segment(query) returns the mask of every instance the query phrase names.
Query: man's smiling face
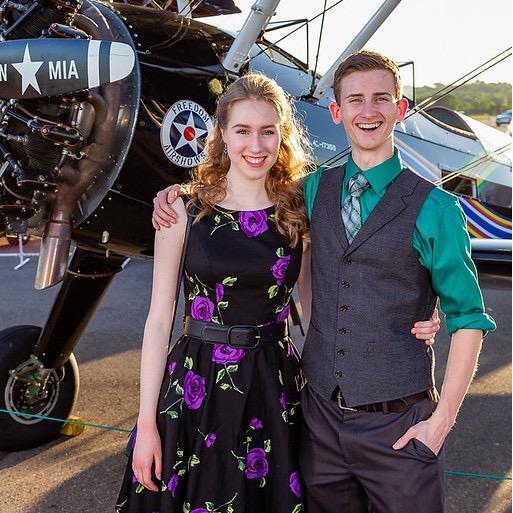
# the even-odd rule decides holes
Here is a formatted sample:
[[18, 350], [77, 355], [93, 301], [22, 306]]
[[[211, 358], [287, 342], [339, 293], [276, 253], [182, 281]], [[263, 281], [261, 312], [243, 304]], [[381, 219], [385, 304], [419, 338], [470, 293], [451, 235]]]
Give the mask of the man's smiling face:
[[396, 89], [392, 73], [388, 70], [377, 69], [366, 71], [354, 71], [341, 79], [339, 95], [340, 104], [333, 102], [329, 105], [333, 121], [338, 124], [342, 123], [351, 142], [353, 154], [358, 153], [364, 154], [373, 153], [381, 156], [386, 160], [393, 152], [393, 131], [396, 123], [404, 118], [407, 108], [407, 99], [400, 100], [396, 98]]

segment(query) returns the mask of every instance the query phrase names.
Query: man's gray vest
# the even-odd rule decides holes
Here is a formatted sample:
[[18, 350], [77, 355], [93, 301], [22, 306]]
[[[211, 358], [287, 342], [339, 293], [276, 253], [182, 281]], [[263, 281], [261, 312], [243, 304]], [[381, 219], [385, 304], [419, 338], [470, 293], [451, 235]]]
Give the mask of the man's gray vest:
[[427, 390], [434, 385], [432, 350], [410, 333], [415, 321], [428, 319], [432, 314], [436, 301], [429, 274], [420, 264], [414, 250], [412, 239], [417, 215], [433, 185], [409, 170], [403, 170], [393, 182], [349, 246], [346, 237], [341, 215], [341, 187], [345, 170], [344, 166], [326, 171], [321, 178], [313, 209], [311, 227], [312, 249], [312, 279], [313, 295], [312, 314], [302, 358], [303, 366], [309, 385], [326, 399], [330, 399], [335, 389], [339, 387], [348, 406], [354, 406], [396, 399]]

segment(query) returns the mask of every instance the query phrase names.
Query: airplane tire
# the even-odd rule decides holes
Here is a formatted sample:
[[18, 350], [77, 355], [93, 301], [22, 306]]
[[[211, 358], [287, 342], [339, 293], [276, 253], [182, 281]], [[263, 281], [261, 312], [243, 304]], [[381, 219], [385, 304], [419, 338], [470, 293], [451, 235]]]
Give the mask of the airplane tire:
[[[41, 327], [25, 325], [11, 327], [0, 331], [0, 409], [40, 415], [44, 417], [50, 417], [66, 419], [72, 410], [78, 394], [79, 384], [78, 366], [73, 353], [63, 367], [51, 370], [46, 387], [46, 396], [34, 404], [25, 404], [23, 400], [23, 392], [26, 385], [10, 376], [9, 371], [15, 368], [28, 359], [33, 351], [41, 331]], [[63, 424], [60, 422], [0, 411], [0, 449], [14, 451], [26, 449], [38, 446], [48, 442], [57, 437]]]

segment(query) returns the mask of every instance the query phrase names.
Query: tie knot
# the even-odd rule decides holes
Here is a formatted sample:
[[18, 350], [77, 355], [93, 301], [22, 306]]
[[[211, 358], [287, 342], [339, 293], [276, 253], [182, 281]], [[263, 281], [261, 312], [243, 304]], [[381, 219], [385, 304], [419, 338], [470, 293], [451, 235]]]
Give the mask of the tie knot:
[[366, 177], [362, 173], [358, 173], [350, 179], [348, 185], [348, 191], [350, 195], [357, 198], [361, 196], [365, 190], [369, 187], [369, 183]]

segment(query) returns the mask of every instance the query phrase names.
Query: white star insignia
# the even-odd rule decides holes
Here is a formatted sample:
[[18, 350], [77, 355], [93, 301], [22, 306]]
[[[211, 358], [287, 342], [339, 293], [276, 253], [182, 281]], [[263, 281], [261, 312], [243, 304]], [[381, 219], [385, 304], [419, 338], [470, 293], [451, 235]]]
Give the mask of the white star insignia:
[[[173, 124], [177, 129], [180, 132], [181, 136], [175, 147], [175, 151], [187, 144], [193, 150], [195, 154], [198, 154], [197, 140], [204, 134], [208, 131], [197, 127], [194, 123], [194, 118], [191, 110], [186, 124], [182, 124], [177, 122], [173, 122]], [[189, 129], [187, 135], [186, 134], [186, 129]]]
[[43, 61], [33, 62], [31, 60], [28, 43], [24, 52], [23, 62], [17, 63], [12, 63], [13, 67], [21, 74], [22, 78], [22, 94], [24, 94], [28, 87], [31, 86], [41, 95], [41, 92], [37, 81], [36, 74], [39, 69], [43, 63]]

